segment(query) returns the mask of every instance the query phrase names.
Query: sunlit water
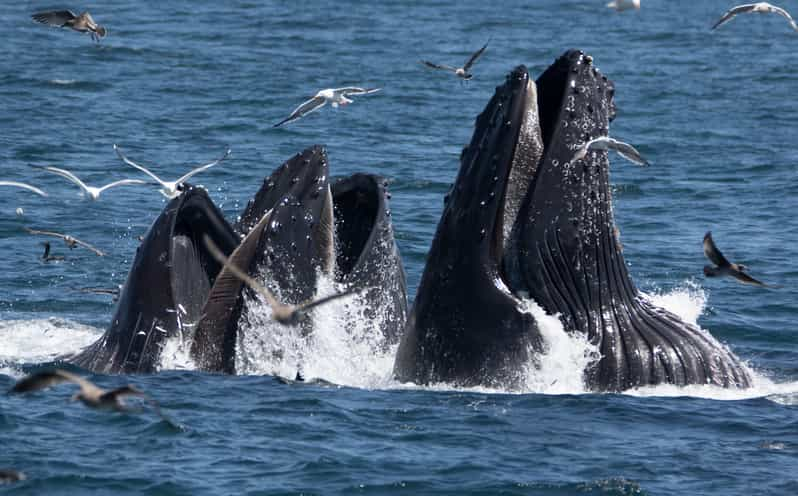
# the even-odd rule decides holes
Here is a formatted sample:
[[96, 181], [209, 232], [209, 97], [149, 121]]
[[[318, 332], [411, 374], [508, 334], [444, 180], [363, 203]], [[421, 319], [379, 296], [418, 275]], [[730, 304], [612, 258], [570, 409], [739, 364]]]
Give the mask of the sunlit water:
[[[137, 175], [114, 156], [113, 143], [170, 179], [233, 148], [232, 158], [198, 178], [230, 219], [235, 218], [266, 175], [288, 157], [313, 143], [327, 144], [333, 176], [368, 170], [390, 179], [392, 215], [413, 298], [442, 206], [442, 196], [456, 175], [460, 150], [469, 140], [474, 119], [511, 67], [524, 62], [537, 75], [568, 47], [583, 48], [615, 83], [618, 114], [612, 133], [636, 145], [653, 165], [645, 170], [611, 157], [615, 213], [631, 275], [650, 299], [710, 333], [744, 360], [755, 376], [755, 386], [743, 392], [702, 386], [644, 388], [620, 394], [587, 394], [580, 378], [597, 351], [531, 302], [524, 302], [542, 329], [547, 351], [528, 367], [520, 390], [458, 389], [446, 384], [423, 387], [395, 382], [391, 374], [395, 351], [360, 313], [367, 303], [355, 295], [313, 313], [317, 331], [308, 337], [270, 322], [267, 306], [252, 300], [250, 326], [240, 344], [241, 376], [229, 377], [195, 372], [184, 341], [169, 341], [157, 375], [134, 377], [96, 376], [103, 387], [134, 383], [156, 397], [177, 429], [148, 410], [138, 415], [108, 414], [68, 403], [69, 385], [26, 397], [0, 396], [0, 465], [25, 471], [27, 481], [0, 490], [21, 494], [795, 494], [798, 490], [798, 352], [796, 291], [798, 152], [795, 147], [798, 116], [795, 34], [780, 16], [742, 16], [712, 33], [708, 28], [729, 6], [726, 2], [644, 2], [641, 12], [605, 12], [602, 1], [478, 2], [305, 3], [219, 2], [119, 2], [85, 5], [111, 34], [97, 46], [76, 33], [35, 25], [27, 16], [52, 4], [17, 2], [5, 6], [5, 56], [0, 61], [0, 151], [5, 179], [29, 181], [51, 193], [49, 199], [0, 188], [0, 389], [7, 388], [33, 366], [92, 343], [108, 324], [114, 309], [108, 297], [81, 293], [78, 289], [123, 284], [138, 241], [165, 204], [155, 189], [119, 188], [88, 204], [66, 180], [29, 168], [29, 164], [71, 168], [92, 185]], [[767, 290], [702, 277], [701, 237], [709, 229], [728, 258], [749, 265], [754, 276], [783, 288]], [[358, 98], [346, 108], [326, 108], [276, 130], [271, 127], [318, 89], [344, 85], [385, 86], [382, 92]], [[54, 243], [65, 262], [42, 263], [40, 240], [23, 232], [22, 226], [67, 231], [110, 252], [104, 259]], [[466, 85], [419, 65], [420, 58], [458, 65], [490, 38], [489, 47]], [[286, 383], [300, 368], [309, 383]], [[323, 279], [320, 295], [337, 290]]]

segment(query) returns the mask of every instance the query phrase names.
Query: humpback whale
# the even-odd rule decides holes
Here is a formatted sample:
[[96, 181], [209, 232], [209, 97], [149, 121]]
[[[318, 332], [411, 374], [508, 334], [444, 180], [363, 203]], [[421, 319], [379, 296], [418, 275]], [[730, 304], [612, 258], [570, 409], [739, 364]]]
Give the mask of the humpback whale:
[[[232, 256], [234, 263], [266, 281], [268, 287], [285, 303], [300, 304], [315, 296], [319, 275], [326, 275], [351, 291], [362, 292], [369, 303], [364, 315], [355, 318], [369, 318], [385, 334], [385, 344], [395, 344], [404, 328], [407, 309], [405, 275], [393, 232], [387, 201], [386, 182], [380, 177], [368, 174], [357, 174], [336, 180], [330, 187], [328, 162], [325, 148], [316, 145], [295, 156], [282, 165], [270, 176], [244, 210], [236, 227], [243, 240]], [[197, 328], [192, 346], [192, 356], [200, 369], [217, 372], [234, 373], [240, 322], [248, 319], [243, 295], [247, 292], [240, 280], [230, 273], [219, 277], [210, 293], [203, 318]], [[305, 334], [312, 332], [312, 322], [306, 318], [301, 324]]]
[[585, 386], [595, 391], [618, 391], [652, 384], [710, 384], [725, 387], [749, 387], [752, 379], [741, 361], [708, 333], [657, 307], [638, 291], [629, 275], [613, 219], [607, 150], [589, 150], [582, 159], [574, 156], [589, 140], [608, 135], [610, 121], [615, 117], [614, 85], [593, 66], [592, 58], [579, 51], [566, 51], [534, 83], [523, 65], [512, 71], [476, 120], [473, 138], [461, 155], [461, 167], [445, 205], [395, 362], [394, 374], [399, 380], [420, 383], [445, 382], [463, 386], [517, 387], [546, 345], [532, 316], [525, 309], [523, 300], [532, 299], [549, 314], [558, 316], [567, 332], [584, 334], [601, 354], [585, 371]]
[[122, 292], [111, 324], [102, 337], [68, 360], [76, 365], [99, 373], [151, 373], [156, 371], [162, 347], [167, 338], [181, 334], [185, 337], [190, 336], [191, 329], [199, 319], [210, 289], [221, 266], [209, 256], [201, 238], [206, 234], [228, 255], [239, 243], [238, 237], [203, 189], [185, 185], [184, 192], [169, 202], [150, 228], [138, 249]]

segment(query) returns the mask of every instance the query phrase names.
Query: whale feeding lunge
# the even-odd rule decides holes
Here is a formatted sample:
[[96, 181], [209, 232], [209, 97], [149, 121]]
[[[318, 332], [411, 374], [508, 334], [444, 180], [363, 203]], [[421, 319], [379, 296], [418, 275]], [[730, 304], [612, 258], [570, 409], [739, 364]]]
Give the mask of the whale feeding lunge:
[[572, 161], [574, 151], [591, 136], [606, 136], [615, 113], [613, 84], [592, 65], [592, 59], [577, 51], [568, 51], [533, 82], [524, 66], [514, 69], [477, 119], [471, 144], [463, 150], [459, 175], [445, 201], [445, 206], [395, 361], [394, 374], [400, 380], [423, 384], [441, 382], [464, 386], [520, 387], [529, 368], [547, 345], [524, 301], [531, 298], [550, 315], [558, 315], [566, 331], [585, 335], [602, 356], [585, 370], [585, 383], [590, 390], [615, 391], [653, 384], [709, 384], [726, 387], [748, 387], [752, 378], [740, 360], [708, 333], [653, 305], [632, 283], [615, 232], [609, 182], [609, 161], [603, 150]]

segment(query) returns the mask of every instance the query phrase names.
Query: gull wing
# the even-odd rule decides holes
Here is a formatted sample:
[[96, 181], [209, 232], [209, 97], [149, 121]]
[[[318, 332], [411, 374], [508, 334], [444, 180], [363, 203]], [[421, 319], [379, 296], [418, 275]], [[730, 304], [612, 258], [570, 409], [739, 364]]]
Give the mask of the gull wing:
[[779, 7], [775, 6], [770, 7], [771, 12], [776, 13], [784, 17], [789, 21], [791, 26], [794, 30], [798, 31], [798, 26], [789, 13], [785, 10]]
[[485, 45], [474, 53], [468, 60], [462, 68], [467, 72], [476, 61], [484, 52], [489, 44], [490, 40], [487, 41]]
[[58, 11], [52, 11], [36, 13], [31, 16], [34, 21], [51, 26], [61, 27], [65, 26], [67, 22], [76, 19], [77, 17], [74, 13], [68, 10], [62, 10]]
[[99, 192], [102, 192], [108, 189], [118, 186], [127, 185], [131, 185], [146, 184], [146, 182], [141, 180], [133, 179], [124, 179], [122, 180], [116, 181], [99, 188]]
[[722, 25], [728, 22], [735, 16], [740, 13], [749, 12], [753, 10], [756, 4], [745, 4], [734, 7], [725, 13], [712, 27], [713, 30]]
[[631, 145], [608, 137], [608, 148], [614, 149], [614, 150], [627, 159], [639, 165], [646, 166], [651, 165], [638, 151], [638, 150]]
[[736, 271], [731, 274], [734, 278], [743, 283], [748, 284], [765, 287], [771, 287], [766, 284], [754, 278], [747, 274], [742, 271]]
[[344, 87], [342, 88], [333, 89], [333, 92], [337, 94], [342, 94], [346, 96], [351, 95], [362, 95], [369, 94], [377, 92], [381, 90], [381, 88], [369, 88], [365, 89], [360, 87]]
[[106, 392], [101, 395], [99, 399], [102, 401], [114, 399], [125, 396], [146, 396], [144, 392], [132, 385], [127, 385]]
[[[248, 275], [228, 259], [207, 235], [203, 235], [203, 239], [207, 249], [213, 258], [219, 263], [223, 265], [223, 271], [227, 271], [234, 276], [239, 279], [251, 288], [262, 295], [275, 313], [279, 311], [293, 311], [293, 308], [279, 303], [269, 290], [261, 285], [253, 278]], [[259, 221], [265, 226], [268, 222], [271, 215], [271, 210]]]
[[716, 246], [712, 237], [711, 232], [707, 232], [704, 237], [703, 242], [703, 248], [705, 256], [713, 263], [720, 267], [725, 267], [731, 265], [729, 261], [724, 256]]
[[67, 239], [67, 235], [66, 235], [59, 233], [48, 231], [44, 231], [32, 229], [28, 227], [24, 227], [24, 228], [28, 233], [36, 235], [44, 235], [56, 237], [63, 239]]
[[24, 183], [13, 181], [0, 181], [0, 186], [12, 186], [22, 188], [28, 190], [37, 194], [43, 197], [47, 197], [49, 195], [42, 190], [38, 188]]
[[228, 148], [225, 153], [222, 157], [212, 162], [205, 165], [199, 167], [193, 170], [179, 178], [175, 183], [177, 184], [181, 184], [194, 175], [198, 173], [208, 169], [216, 165], [221, 162], [229, 156], [231, 152], [231, 148]]
[[49, 166], [43, 167], [43, 169], [65, 178], [77, 185], [85, 192], [89, 192], [88, 187], [85, 183], [72, 173], [66, 170]]
[[338, 293], [322, 297], [316, 300], [310, 300], [297, 306], [295, 312], [305, 313], [313, 308], [356, 293], [358, 291], [354, 289], [351, 289]]
[[76, 238], [72, 237], [72, 238], [75, 242], [77, 244], [93, 252], [98, 256], [105, 256], [106, 254], [92, 245], [88, 243], [82, 241]]
[[273, 127], [278, 127], [286, 123], [300, 118], [320, 108], [326, 104], [326, 100], [322, 97], [316, 96], [304, 102], [299, 106], [285, 119], [274, 125]]
[[29, 375], [18, 381], [10, 390], [11, 393], [23, 393], [35, 391], [43, 389], [66, 382], [71, 382], [76, 384], [83, 388], [97, 388], [92, 383], [76, 375], [61, 369], [55, 369], [38, 372]]
[[422, 59], [421, 63], [431, 68], [436, 69], [443, 70], [447, 70], [452, 72], [456, 72], [457, 70], [458, 69], [451, 66], [440, 64], [436, 64], [429, 61], [423, 60]]
[[125, 163], [143, 172], [153, 179], [163, 187], [168, 188], [167, 184], [157, 176], [146, 168], [130, 160], [124, 155], [122, 153], [118, 146], [114, 143], [113, 147], [120, 159]]

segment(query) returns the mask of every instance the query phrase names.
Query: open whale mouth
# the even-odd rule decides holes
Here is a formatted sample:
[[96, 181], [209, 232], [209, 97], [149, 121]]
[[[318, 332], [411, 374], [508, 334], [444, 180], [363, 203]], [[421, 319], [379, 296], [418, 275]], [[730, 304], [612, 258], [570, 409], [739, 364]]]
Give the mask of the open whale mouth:
[[[574, 213], [573, 202], [597, 197], [595, 185], [585, 183], [585, 174], [591, 175], [589, 160], [583, 163], [572, 160], [577, 148], [590, 139], [607, 133], [606, 122], [614, 116], [613, 85], [592, 66], [592, 59], [581, 52], [571, 51], [561, 57], [535, 81], [531, 81], [527, 68], [522, 65], [513, 70], [477, 119], [471, 144], [463, 150], [461, 174], [481, 176], [465, 182], [458, 178], [456, 189], [450, 193], [449, 202], [468, 202], [470, 208], [482, 211], [474, 228], [479, 229], [480, 241], [488, 243], [488, 257], [496, 266], [495, 282], [499, 288], [520, 297], [529, 297], [530, 283], [524, 275], [524, 263], [530, 256], [530, 248], [524, 240], [530, 236], [530, 226], [559, 220]], [[577, 225], [584, 219], [572, 219]], [[561, 192], [558, 198], [552, 191]]]

